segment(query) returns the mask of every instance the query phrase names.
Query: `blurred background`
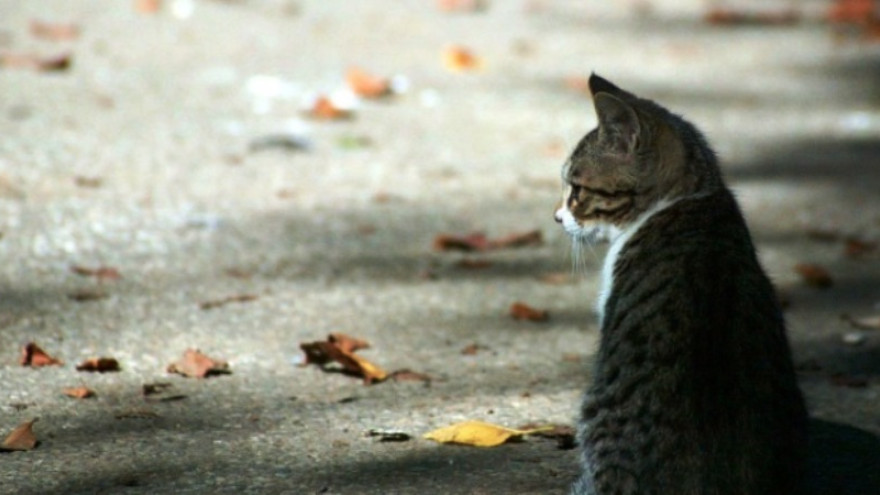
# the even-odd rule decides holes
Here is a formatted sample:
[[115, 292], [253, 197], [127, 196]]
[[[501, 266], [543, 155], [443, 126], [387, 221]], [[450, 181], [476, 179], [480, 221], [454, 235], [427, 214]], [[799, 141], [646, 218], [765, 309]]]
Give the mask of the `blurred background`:
[[[438, 446], [418, 438], [424, 431], [463, 419], [482, 419], [513, 426], [529, 422], [572, 424], [598, 335], [593, 307], [604, 246], [573, 256], [568, 239], [550, 217], [560, 194], [559, 170], [573, 145], [596, 124], [586, 80], [593, 71], [686, 117], [708, 136], [749, 221], [761, 258], [784, 300], [796, 360], [812, 415], [868, 435], [863, 452], [875, 453], [880, 425], [880, 168], [880, 8], [872, 0], [621, 0], [594, 2], [559, 0], [94, 0], [89, 2], [0, 0], [0, 257], [0, 431], [37, 416], [38, 448], [2, 459], [1, 493], [227, 493], [563, 493], [577, 471], [574, 452], [536, 441], [479, 451]], [[304, 366], [300, 345], [342, 331], [371, 341], [365, 356], [391, 371], [409, 369], [431, 376], [427, 384], [391, 380], [368, 387], [350, 376]], [[233, 374], [206, 381], [167, 376], [165, 366], [193, 346], [229, 362]], [[18, 364], [18, 350], [33, 341], [68, 364], [38, 371]], [[117, 358], [123, 371], [96, 375], [74, 371], [73, 364], [97, 355]], [[185, 400], [146, 403], [141, 386], [169, 379]], [[403, 429], [415, 439], [401, 444], [378, 443], [360, 433], [378, 427]], [[519, 321], [509, 314], [514, 301], [546, 312], [543, 322]], [[59, 392], [77, 383], [95, 389], [96, 399], [76, 402]]]

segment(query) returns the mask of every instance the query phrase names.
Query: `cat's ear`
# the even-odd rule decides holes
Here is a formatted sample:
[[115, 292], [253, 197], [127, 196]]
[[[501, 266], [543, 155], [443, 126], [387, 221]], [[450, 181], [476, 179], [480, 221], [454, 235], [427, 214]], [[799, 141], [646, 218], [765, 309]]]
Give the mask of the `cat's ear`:
[[609, 81], [594, 73], [592, 73], [589, 79], [589, 88], [592, 95], [595, 95], [602, 92], [614, 94], [620, 94], [622, 90]]
[[612, 147], [615, 152], [629, 153], [635, 151], [639, 145], [640, 123], [636, 111], [626, 102], [606, 92], [599, 92], [594, 95], [594, 104], [599, 123], [599, 136], [601, 141]]

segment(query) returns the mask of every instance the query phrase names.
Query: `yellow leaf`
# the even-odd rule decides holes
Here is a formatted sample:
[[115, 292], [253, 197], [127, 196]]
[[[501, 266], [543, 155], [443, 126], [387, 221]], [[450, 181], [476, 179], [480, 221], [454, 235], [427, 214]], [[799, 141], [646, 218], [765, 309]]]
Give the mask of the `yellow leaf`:
[[517, 430], [475, 420], [469, 420], [435, 430], [424, 435], [423, 438], [443, 443], [450, 443], [484, 447], [494, 447], [513, 439], [518, 439], [525, 435], [545, 430], [549, 428], [538, 428], [531, 430]]

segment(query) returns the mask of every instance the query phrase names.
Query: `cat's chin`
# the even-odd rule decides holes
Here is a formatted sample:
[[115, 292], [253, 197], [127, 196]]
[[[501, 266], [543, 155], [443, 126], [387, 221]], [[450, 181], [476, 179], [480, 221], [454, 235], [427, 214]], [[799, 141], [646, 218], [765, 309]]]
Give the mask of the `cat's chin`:
[[567, 233], [577, 242], [581, 244], [592, 245], [604, 242], [611, 242], [619, 233], [615, 227], [608, 225], [599, 225], [583, 226], [577, 225], [573, 228], [569, 228], [568, 226], [564, 226]]

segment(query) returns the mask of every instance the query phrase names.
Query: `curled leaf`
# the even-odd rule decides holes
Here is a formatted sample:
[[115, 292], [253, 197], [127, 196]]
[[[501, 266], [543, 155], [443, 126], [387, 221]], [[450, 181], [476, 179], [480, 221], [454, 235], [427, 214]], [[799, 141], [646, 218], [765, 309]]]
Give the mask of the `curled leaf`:
[[202, 353], [197, 349], [187, 349], [181, 359], [171, 364], [167, 368], [167, 372], [172, 373], [176, 373], [187, 377], [204, 378], [211, 376], [231, 373], [228, 363], [224, 361], [213, 359]]
[[377, 77], [370, 74], [361, 69], [352, 67], [346, 72], [346, 81], [351, 89], [358, 95], [367, 98], [377, 98], [391, 94], [391, 85], [389, 80]]
[[37, 417], [16, 427], [0, 444], [0, 451], [25, 451], [34, 449], [38, 443], [35, 435], [32, 430], [33, 424], [37, 421]]
[[331, 334], [327, 341], [319, 341], [300, 344], [300, 348], [305, 354], [305, 360], [302, 365], [314, 364], [323, 368], [328, 364], [335, 363], [341, 365], [344, 372], [357, 376], [362, 377], [366, 385], [383, 381], [388, 377], [388, 373], [381, 368], [367, 360], [355, 354], [354, 351], [368, 344], [364, 341], [345, 336], [340, 339], [344, 334]]
[[549, 319], [549, 312], [546, 310], [539, 310], [521, 302], [514, 302], [510, 308], [510, 314], [513, 318], [518, 320], [541, 321], [545, 321]]
[[483, 251], [489, 249], [490, 243], [487, 237], [482, 233], [477, 232], [464, 235], [459, 235], [441, 234], [435, 237], [434, 242], [434, 249], [442, 251], [454, 250], [465, 251]]
[[330, 98], [323, 96], [317, 98], [311, 107], [306, 112], [308, 116], [318, 120], [341, 120], [351, 118], [352, 115], [350, 110], [341, 108], [335, 104], [333, 102]]
[[109, 372], [117, 372], [122, 371], [118, 362], [115, 358], [100, 357], [102, 358], [90, 358], [75, 367], [77, 371], [96, 372], [102, 373]]
[[75, 387], [67, 388], [63, 389], [63, 394], [70, 397], [78, 399], [82, 399], [91, 398], [97, 396], [93, 390], [83, 386], [79, 387]]
[[50, 356], [41, 348], [37, 344], [30, 342], [23, 347], [20, 360], [20, 364], [23, 366], [38, 367], [56, 365], [62, 365], [63, 361]]
[[800, 263], [795, 265], [794, 269], [801, 277], [804, 282], [808, 285], [819, 288], [827, 288], [832, 286], [833, 282], [831, 275], [825, 268], [816, 264], [804, 263]]

